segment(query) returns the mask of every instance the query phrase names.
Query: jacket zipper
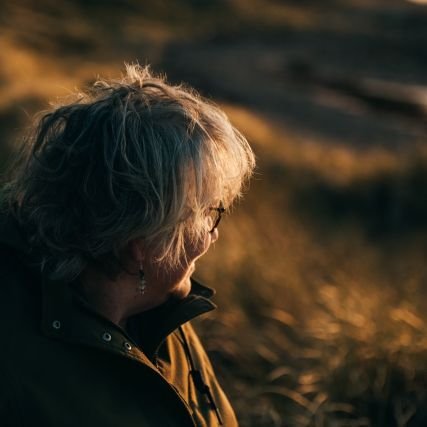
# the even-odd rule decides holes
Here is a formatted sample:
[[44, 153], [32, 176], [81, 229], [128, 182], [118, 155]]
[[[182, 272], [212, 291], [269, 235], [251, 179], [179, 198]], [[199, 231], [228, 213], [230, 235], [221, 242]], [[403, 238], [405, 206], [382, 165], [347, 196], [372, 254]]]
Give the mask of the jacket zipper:
[[215, 401], [209, 386], [205, 381], [203, 377], [202, 372], [198, 369], [196, 369], [195, 363], [189, 346], [188, 341], [183, 330], [181, 326], [178, 329], [180, 333], [183, 343], [183, 347], [187, 357], [190, 367], [190, 376], [196, 389], [205, 396], [208, 402], [210, 409], [214, 411], [220, 425], [223, 425], [223, 420], [219, 409], [215, 402]]

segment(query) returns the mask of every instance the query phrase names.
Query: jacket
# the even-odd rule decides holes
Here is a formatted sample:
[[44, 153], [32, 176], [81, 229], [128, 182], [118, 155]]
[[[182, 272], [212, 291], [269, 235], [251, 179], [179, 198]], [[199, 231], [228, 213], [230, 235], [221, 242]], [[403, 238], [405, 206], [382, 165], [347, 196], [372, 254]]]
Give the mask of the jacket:
[[229, 427], [237, 426], [237, 421], [229, 402], [217, 381], [210, 362], [189, 320], [216, 308], [210, 299], [213, 291], [194, 281], [189, 295], [185, 300], [171, 302], [133, 317], [127, 332], [95, 312], [73, 290], [71, 286], [46, 279], [30, 261], [30, 251], [22, 231], [14, 220], [2, 214], [0, 218], [0, 331], [2, 337], [0, 353], [0, 425], [4, 427], [33, 426], [56, 427], [203, 427], [223, 425]]

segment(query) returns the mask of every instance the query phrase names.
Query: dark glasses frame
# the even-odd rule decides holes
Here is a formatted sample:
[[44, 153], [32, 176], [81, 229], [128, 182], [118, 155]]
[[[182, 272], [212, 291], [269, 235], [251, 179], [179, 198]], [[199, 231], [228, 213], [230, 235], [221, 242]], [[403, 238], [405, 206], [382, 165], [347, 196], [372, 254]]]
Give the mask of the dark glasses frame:
[[209, 232], [209, 233], [213, 233], [214, 231], [218, 226], [221, 220], [223, 215], [226, 211], [226, 210], [223, 205], [222, 201], [221, 200], [219, 207], [212, 207], [208, 209], [211, 211], [215, 211], [217, 212], [217, 216], [214, 222], [213, 226]]

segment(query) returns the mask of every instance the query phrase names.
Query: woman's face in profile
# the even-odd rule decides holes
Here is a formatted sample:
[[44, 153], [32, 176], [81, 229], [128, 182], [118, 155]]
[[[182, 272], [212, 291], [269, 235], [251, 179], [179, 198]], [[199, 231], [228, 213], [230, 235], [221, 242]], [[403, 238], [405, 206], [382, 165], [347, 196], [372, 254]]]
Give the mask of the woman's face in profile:
[[166, 267], [160, 262], [152, 261], [156, 259], [155, 254], [148, 251], [144, 254], [144, 260], [143, 264], [146, 283], [146, 290], [143, 296], [160, 304], [170, 298], [182, 299], [188, 295], [191, 289], [190, 279], [195, 269], [195, 262], [208, 251], [210, 245], [218, 239], [219, 234], [217, 228], [211, 232], [207, 231], [199, 241], [195, 242], [189, 241], [185, 243], [187, 255], [186, 259], [182, 260], [177, 267]]

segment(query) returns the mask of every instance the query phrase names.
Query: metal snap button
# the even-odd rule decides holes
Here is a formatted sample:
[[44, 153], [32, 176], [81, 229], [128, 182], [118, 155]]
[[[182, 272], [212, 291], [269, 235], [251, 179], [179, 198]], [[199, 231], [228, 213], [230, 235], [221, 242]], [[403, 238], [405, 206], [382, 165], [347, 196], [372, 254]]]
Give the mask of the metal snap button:
[[123, 344], [126, 350], [129, 351], [133, 348], [132, 347], [130, 343], [126, 342], [123, 343]]
[[107, 342], [110, 342], [112, 339], [111, 333], [110, 335], [108, 332], [104, 332], [102, 336], [102, 339]]
[[58, 329], [57, 330], [61, 328], [61, 324], [59, 320], [55, 320], [52, 322], [52, 326], [54, 329]]

